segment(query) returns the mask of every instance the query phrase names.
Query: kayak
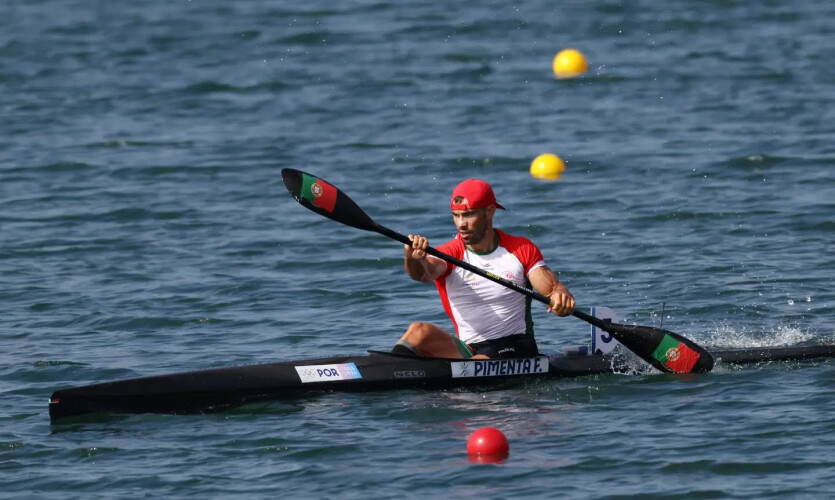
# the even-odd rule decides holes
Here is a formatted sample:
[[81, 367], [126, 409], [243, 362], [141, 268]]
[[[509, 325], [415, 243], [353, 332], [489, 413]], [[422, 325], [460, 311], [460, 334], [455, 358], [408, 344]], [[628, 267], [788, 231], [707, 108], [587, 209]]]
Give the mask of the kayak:
[[[470, 360], [413, 357], [372, 350], [365, 355], [351, 355], [211, 369], [130, 379], [58, 390], [53, 393], [49, 402], [50, 417], [53, 421], [90, 413], [156, 413], [181, 414], [214, 412], [254, 402], [291, 400], [330, 392], [360, 392], [398, 390], [438, 390], [474, 387], [494, 388], [505, 387], [510, 383], [534, 379], [558, 379], [629, 371], [629, 366], [622, 356], [586, 354], [586, 345], [574, 350], [566, 350], [562, 353], [525, 358]], [[717, 362], [732, 365], [754, 364], [774, 361], [803, 360], [835, 357], [835, 344], [718, 350], [710, 350]]]

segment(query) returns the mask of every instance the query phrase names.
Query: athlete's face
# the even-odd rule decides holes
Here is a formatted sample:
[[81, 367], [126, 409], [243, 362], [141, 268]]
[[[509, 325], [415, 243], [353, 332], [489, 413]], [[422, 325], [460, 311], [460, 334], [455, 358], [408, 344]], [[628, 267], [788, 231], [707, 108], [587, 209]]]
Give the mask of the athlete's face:
[[460, 210], [452, 210], [453, 221], [463, 242], [468, 246], [478, 245], [485, 237], [487, 230], [491, 227], [492, 215], [495, 210], [493, 206], [485, 208]]

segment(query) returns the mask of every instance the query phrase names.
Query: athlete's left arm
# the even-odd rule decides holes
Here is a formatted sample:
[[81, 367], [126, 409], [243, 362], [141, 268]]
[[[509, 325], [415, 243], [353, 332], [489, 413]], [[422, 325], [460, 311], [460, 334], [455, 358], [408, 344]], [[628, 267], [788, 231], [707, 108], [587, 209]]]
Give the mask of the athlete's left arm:
[[566, 316], [570, 315], [574, 308], [575, 304], [574, 298], [565, 285], [560, 282], [553, 271], [546, 266], [542, 266], [535, 269], [528, 274], [528, 279], [535, 290], [541, 294], [550, 298], [551, 302], [547, 309], [547, 312], [552, 312], [560, 316]]

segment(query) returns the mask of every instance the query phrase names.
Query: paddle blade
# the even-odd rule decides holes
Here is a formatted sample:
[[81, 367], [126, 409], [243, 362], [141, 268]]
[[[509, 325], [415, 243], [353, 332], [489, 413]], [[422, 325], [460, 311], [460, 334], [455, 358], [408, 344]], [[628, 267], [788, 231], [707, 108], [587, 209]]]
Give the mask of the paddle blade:
[[282, 177], [286, 187], [295, 200], [307, 208], [321, 215], [346, 225], [364, 230], [376, 231], [376, 224], [351, 198], [334, 186], [318, 177], [295, 169], [286, 168], [282, 170]]
[[602, 327], [627, 348], [658, 369], [665, 372], [684, 373], [705, 373], [711, 371], [714, 365], [714, 360], [712, 355], [702, 347], [690, 340], [676, 333], [654, 327], [609, 323]]

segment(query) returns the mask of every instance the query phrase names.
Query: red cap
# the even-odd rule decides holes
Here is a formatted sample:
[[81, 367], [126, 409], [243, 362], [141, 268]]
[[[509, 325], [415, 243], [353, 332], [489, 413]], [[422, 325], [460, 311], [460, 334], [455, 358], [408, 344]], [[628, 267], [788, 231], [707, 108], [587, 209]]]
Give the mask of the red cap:
[[[478, 179], [469, 179], [462, 182], [455, 187], [453, 191], [450, 206], [452, 210], [463, 210], [483, 208], [493, 205], [500, 209], [505, 209], [502, 205], [497, 202], [493, 191], [490, 185], [485, 181]], [[454, 201], [459, 196], [467, 199], [467, 203], [461, 204], [455, 204]]]

